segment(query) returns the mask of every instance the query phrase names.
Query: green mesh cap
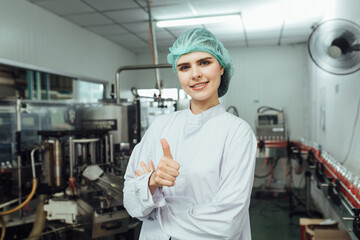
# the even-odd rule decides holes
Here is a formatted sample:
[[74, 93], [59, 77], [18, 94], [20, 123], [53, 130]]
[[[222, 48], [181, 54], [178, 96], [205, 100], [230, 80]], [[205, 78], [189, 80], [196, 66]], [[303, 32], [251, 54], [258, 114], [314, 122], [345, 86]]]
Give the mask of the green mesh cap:
[[198, 51], [205, 52], [209, 53], [215, 57], [224, 68], [224, 73], [221, 78], [221, 82], [218, 91], [218, 96], [221, 97], [225, 95], [228, 89], [230, 80], [233, 74], [234, 70], [230, 54], [220, 41], [218, 40], [216, 36], [206, 29], [202, 28], [195, 28], [187, 31], [180, 36], [169, 49], [170, 52], [167, 57], [168, 63], [172, 65], [173, 70], [177, 73], [176, 64], [180, 56], [192, 52]]

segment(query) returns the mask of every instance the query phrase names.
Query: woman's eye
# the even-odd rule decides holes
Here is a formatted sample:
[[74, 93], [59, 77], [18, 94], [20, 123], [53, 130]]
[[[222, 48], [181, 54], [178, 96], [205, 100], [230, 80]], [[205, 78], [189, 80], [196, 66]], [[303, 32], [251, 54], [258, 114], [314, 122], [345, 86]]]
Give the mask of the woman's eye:
[[181, 71], [184, 71], [188, 69], [190, 67], [188, 66], [183, 66], [179, 67], [180, 72]]
[[211, 63], [208, 61], [203, 61], [199, 63], [201, 64], [199, 65], [207, 65]]

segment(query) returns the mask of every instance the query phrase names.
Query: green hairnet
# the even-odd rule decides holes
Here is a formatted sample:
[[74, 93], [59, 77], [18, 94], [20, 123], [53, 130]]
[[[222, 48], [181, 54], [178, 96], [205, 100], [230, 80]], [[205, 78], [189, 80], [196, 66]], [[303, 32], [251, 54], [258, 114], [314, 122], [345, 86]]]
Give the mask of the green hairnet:
[[177, 72], [176, 64], [180, 56], [192, 52], [198, 51], [205, 52], [209, 53], [215, 57], [224, 68], [224, 73], [221, 78], [221, 82], [218, 91], [218, 96], [221, 97], [226, 94], [229, 86], [229, 83], [234, 71], [231, 58], [229, 53], [222, 43], [218, 40], [216, 36], [206, 29], [202, 28], [195, 28], [187, 31], [180, 36], [169, 49], [170, 52], [167, 57], [168, 63], [171, 64], [175, 72]]

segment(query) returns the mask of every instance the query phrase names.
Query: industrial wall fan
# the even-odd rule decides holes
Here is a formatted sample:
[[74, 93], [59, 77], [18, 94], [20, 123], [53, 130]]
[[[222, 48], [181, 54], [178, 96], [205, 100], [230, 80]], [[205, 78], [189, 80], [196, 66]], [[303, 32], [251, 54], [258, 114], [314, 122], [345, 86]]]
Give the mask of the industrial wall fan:
[[308, 45], [309, 54], [316, 65], [325, 71], [333, 74], [342, 75], [349, 74], [358, 71], [360, 68], [360, 26], [348, 20], [342, 19], [332, 19], [324, 22], [315, 27], [309, 38]]

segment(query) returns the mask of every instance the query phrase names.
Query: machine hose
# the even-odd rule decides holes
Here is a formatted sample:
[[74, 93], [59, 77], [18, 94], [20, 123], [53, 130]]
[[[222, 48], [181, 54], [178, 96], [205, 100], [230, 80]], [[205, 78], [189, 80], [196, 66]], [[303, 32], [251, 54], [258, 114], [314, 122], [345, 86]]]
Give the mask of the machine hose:
[[40, 234], [42, 233], [46, 223], [46, 214], [44, 210], [44, 201], [46, 197], [45, 193], [40, 195], [38, 195], [37, 202], [36, 219], [33, 226], [31, 233], [30, 233], [28, 238], [33, 240], [37, 240], [39, 239], [41, 235]]
[[6, 229], [5, 225], [5, 221], [3, 219], [1, 215], [0, 217], [0, 221], [2, 228], [0, 239], [0, 240], [4, 240], [5, 236]]
[[23, 207], [31, 200], [35, 193], [37, 186], [37, 181], [35, 177], [33, 180], [33, 182], [32, 189], [30, 193], [26, 199], [26, 200], [16, 207], [7, 211], [1, 212], [0, 211], [0, 216], [2, 216], [10, 214], [17, 211]]
[[34, 154], [34, 152], [42, 149], [39, 147], [35, 147], [31, 152], [31, 161], [33, 180], [32, 189], [30, 193], [23, 203], [14, 208], [6, 211], [0, 212], [0, 222], [2, 226], [2, 232], [0, 238], [0, 240], [3, 240], [5, 237], [5, 223], [2, 217], [3, 216], [8, 215], [17, 211], [24, 207], [27, 203], [28, 204], [35, 194], [37, 187], [37, 183], [35, 167]]

